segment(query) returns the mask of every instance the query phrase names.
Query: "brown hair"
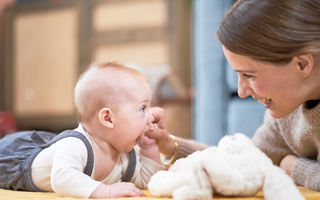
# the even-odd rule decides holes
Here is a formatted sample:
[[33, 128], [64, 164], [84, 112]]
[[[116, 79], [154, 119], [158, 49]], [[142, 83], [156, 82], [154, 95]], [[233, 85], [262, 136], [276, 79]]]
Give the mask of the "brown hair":
[[250, 57], [256, 60], [279, 64], [284, 64], [289, 62], [294, 56], [298, 56], [304, 54], [310, 54], [315, 55], [320, 53], [320, 0], [238, 0], [229, 10], [221, 22], [217, 35], [219, 40], [223, 46], [234, 53]]
[[[120, 74], [126, 75], [133, 76], [145, 82], [147, 82], [146, 78], [138, 71], [132, 68], [126, 67], [116, 62], [93, 62], [79, 78], [79, 79], [74, 90], [74, 99], [75, 105], [77, 109], [77, 116], [79, 122], [90, 122], [92, 118], [96, 112], [104, 107], [115, 108], [122, 102], [121, 100], [125, 99], [125, 92], [127, 87], [126, 82], [119, 77]], [[88, 74], [95, 69], [110, 70], [102, 76], [95, 76], [94, 78], [90, 74], [91, 78], [84, 78]]]

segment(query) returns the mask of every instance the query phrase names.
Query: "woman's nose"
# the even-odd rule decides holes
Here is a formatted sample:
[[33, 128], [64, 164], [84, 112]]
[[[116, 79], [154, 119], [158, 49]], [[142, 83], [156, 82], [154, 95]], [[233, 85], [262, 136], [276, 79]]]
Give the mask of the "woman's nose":
[[241, 80], [243, 79], [239, 77], [238, 80], [238, 96], [241, 98], [245, 98], [252, 95], [254, 93], [250, 85], [250, 83], [248, 83], [248, 81]]

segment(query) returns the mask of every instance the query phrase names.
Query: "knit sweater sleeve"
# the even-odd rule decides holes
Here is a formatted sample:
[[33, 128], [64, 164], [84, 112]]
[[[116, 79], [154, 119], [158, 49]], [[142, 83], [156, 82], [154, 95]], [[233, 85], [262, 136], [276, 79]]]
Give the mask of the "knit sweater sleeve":
[[286, 155], [290, 154], [294, 154], [288, 146], [281, 134], [280, 131], [279, 125], [276, 119], [275, 119], [270, 115], [268, 111], [266, 111], [263, 124], [258, 128], [255, 134], [252, 139], [254, 144], [272, 160], [273, 164], [278, 165], [279, 165], [281, 161]]
[[[319, 152], [320, 144], [319, 145], [320, 137], [320, 125], [319, 127], [320, 121], [320, 103], [318, 106], [312, 109], [303, 111], [304, 117], [307, 123], [302, 129], [305, 133], [301, 136], [300, 143], [302, 147], [303, 145], [303, 150], [310, 153], [310, 155], [306, 157], [307, 156], [299, 156], [299, 159], [295, 163], [292, 170], [291, 175], [296, 185], [302, 186], [316, 191], [320, 192], [320, 162], [319, 160], [320, 156]], [[305, 140], [306, 136], [310, 138], [309, 140]], [[313, 141], [315, 145], [311, 145]], [[312, 151], [314, 155], [312, 157]]]
[[196, 151], [198, 150], [202, 150], [210, 146], [197, 142], [193, 140], [189, 140], [177, 137], [178, 147], [177, 151], [177, 155], [176, 159], [184, 158]]
[[305, 158], [299, 158], [294, 165], [292, 170], [291, 175], [296, 185], [305, 187], [315, 191], [320, 191], [320, 162], [318, 161]]

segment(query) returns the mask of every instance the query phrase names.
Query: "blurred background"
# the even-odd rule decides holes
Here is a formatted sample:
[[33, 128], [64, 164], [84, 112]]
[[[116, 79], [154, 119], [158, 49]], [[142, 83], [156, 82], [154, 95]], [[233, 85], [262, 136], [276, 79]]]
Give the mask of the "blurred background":
[[232, 135], [236, 132], [241, 132], [251, 137], [263, 121], [264, 107], [251, 98], [241, 99], [237, 96], [237, 75], [225, 59], [220, 45], [215, 36], [220, 21], [225, 13], [233, 4], [234, 0], [0, 0], [0, 135], [19, 130], [45, 130], [58, 133], [66, 129], [74, 129], [77, 125], [76, 113], [73, 101], [73, 90], [79, 76], [91, 62], [96, 60], [109, 61], [117, 61], [129, 67], [136, 68], [146, 76], [153, 92], [152, 106], [160, 106], [166, 110], [166, 121], [169, 133], [185, 138], [192, 139], [212, 145], [216, 145], [220, 138], [228, 134]]

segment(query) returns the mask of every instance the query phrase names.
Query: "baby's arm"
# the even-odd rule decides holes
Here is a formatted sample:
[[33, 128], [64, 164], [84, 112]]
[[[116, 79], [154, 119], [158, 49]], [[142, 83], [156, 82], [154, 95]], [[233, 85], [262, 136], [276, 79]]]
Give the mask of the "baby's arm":
[[137, 162], [134, 175], [130, 182], [133, 182], [138, 188], [143, 189], [147, 188], [147, 185], [150, 180], [151, 176], [153, 176], [157, 171], [166, 169], [165, 168], [165, 167], [160, 160], [160, 157], [158, 145], [157, 146], [156, 140], [152, 139], [149, 138], [144, 135], [138, 140], [138, 143], [140, 147], [140, 152], [137, 156]]
[[[151, 159], [160, 164], [162, 164], [160, 158], [159, 149], [157, 143], [157, 142], [155, 139], [147, 137], [144, 133], [139, 139], [138, 142], [138, 144], [140, 148], [140, 154]], [[150, 124], [150, 131], [157, 129], [157, 124]]]

